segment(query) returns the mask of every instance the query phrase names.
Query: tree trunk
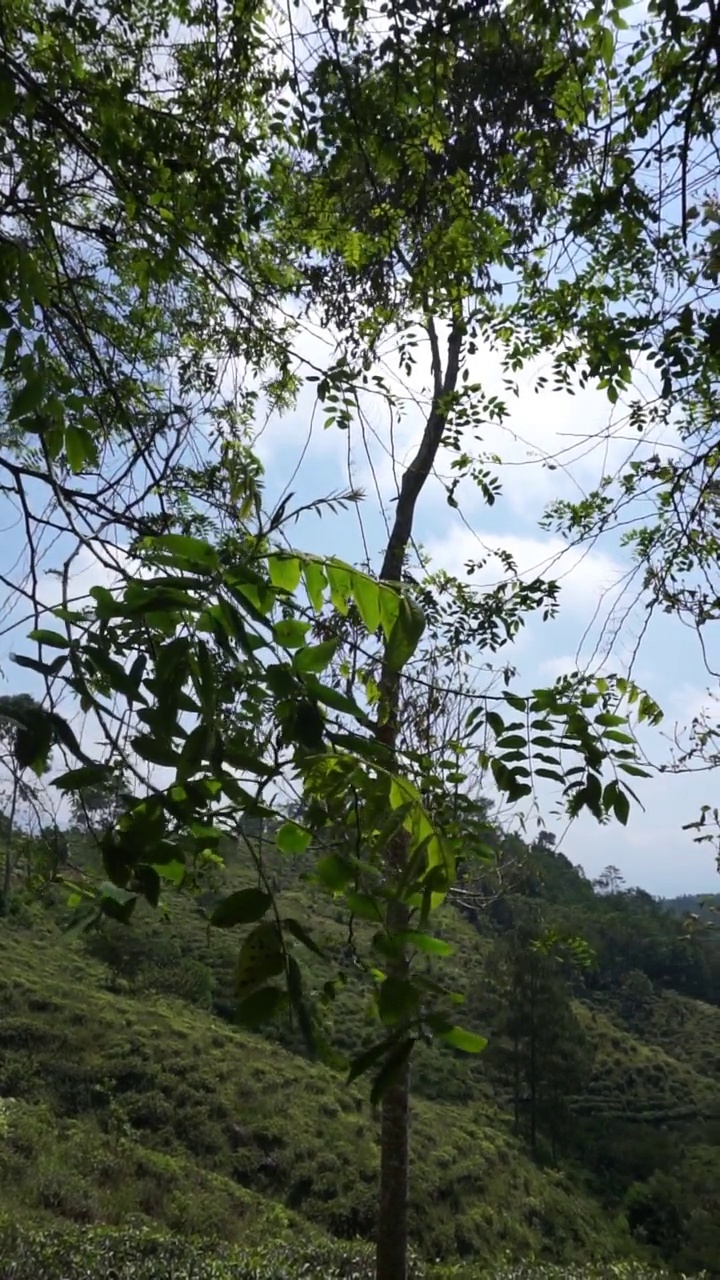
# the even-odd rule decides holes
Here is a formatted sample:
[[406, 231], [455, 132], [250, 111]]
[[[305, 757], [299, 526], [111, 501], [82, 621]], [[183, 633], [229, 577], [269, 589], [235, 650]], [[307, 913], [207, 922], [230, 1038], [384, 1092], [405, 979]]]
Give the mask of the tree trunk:
[[15, 814], [17, 805], [18, 785], [17, 779], [14, 778], [11, 805], [7, 834], [7, 843], [4, 866], [2, 900], [2, 911], [6, 915], [10, 906], [12, 891], [12, 875], [13, 867], [12, 848]]
[[520, 1043], [517, 1034], [515, 1034], [513, 1040], [513, 1069], [514, 1091], [514, 1130], [516, 1135], [520, 1135], [521, 1078]]
[[530, 1088], [530, 1139], [531, 1151], [535, 1156], [537, 1148], [537, 1059], [536, 994], [535, 978], [533, 974], [531, 981], [530, 1053], [529, 1060]]
[[[407, 1280], [409, 1160], [409, 1108], [410, 1062], [408, 1057], [383, 1097], [381, 1115], [380, 1190], [376, 1250], [376, 1280]], [[447, 399], [456, 391], [464, 330], [461, 316], [456, 318], [449, 337], [447, 365], [443, 376], [437, 333], [432, 318], [426, 323], [431, 346], [434, 387], [433, 401], [417, 453], [404, 473], [380, 575], [382, 581], [401, 584], [407, 548], [412, 536], [416, 502], [432, 470], [443, 435], [447, 417]], [[379, 711], [376, 729], [377, 738], [387, 747], [391, 761], [395, 757], [398, 733], [398, 714], [401, 675], [384, 660], [381, 674]], [[407, 837], [402, 833], [390, 842], [387, 852], [387, 864], [398, 876], [404, 869], [407, 856]], [[395, 931], [405, 928], [410, 914], [403, 903], [390, 903], [388, 924]], [[403, 952], [387, 969], [401, 976], [407, 972], [407, 959]]]
[[380, 1191], [376, 1259], [376, 1280], [406, 1280], [407, 1269], [408, 1220], [409, 1122], [409, 1102], [410, 1060], [406, 1059], [398, 1076], [383, 1097], [381, 1119]]

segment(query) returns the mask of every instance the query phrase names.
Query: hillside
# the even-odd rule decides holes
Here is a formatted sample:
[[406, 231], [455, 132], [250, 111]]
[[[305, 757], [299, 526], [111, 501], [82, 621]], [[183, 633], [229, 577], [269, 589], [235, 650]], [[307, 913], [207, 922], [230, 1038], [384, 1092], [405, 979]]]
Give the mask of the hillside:
[[[377, 1124], [360, 1087], [348, 1088], [326, 1068], [309, 1064], [257, 1036], [236, 1032], [210, 1015], [176, 1000], [118, 994], [103, 967], [50, 930], [30, 934], [5, 928], [0, 938], [2, 1000], [0, 1089], [5, 1127], [0, 1182], [4, 1207], [19, 1218], [53, 1215], [79, 1222], [123, 1223], [130, 1217], [162, 1222], [173, 1231], [237, 1241], [303, 1230], [313, 1239], [309, 1223], [346, 1239], [370, 1234], [373, 1225], [377, 1155]], [[570, 1187], [562, 1174], [537, 1170], [510, 1133], [506, 1117], [494, 1108], [417, 1101], [414, 1118], [413, 1236], [426, 1256], [547, 1256], [559, 1261], [613, 1253], [603, 1242], [603, 1218], [593, 1199]]]
[[[483, 1267], [535, 1259], [566, 1266], [627, 1257], [689, 1271], [713, 1268], [720, 1246], [720, 1015], [715, 952], [704, 936], [683, 943], [677, 920], [641, 894], [598, 895], [559, 854], [533, 850], [522, 885], [478, 915], [444, 907], [437, 930], [455, 949], [444, 970], [467, 999], [462, 1023], [489, 1036], [489, 1050], [478, 1058], [427, 1045], [416, 1056], [414, 1086], [411, 1231], [415, 1247], [426, 1259], [482, 1261]], [[14, 915], [0, 925], [0, 1095], [3, 1099], [0, 1183], [4, 1211], [29, 1226], [59, 1222], [157, 1228], [249, 1249], [269, 1239], [310, 1250], [373, 1236], [379, 1131], [364, 1079], [348, 1087], [341, 1073], [306, 1059], [300, 1034], [282, 1019], [262, 1036], [233, 1026], [232, 972], [237, 946], [235, 931], [206, 930], [201, 899], [176, 895], [163, 916], [146, 909], [130, 927], [106, 922], [100, 932], [74, 938], [62, 930], [69, 917], [63, 894], [54, 889], [43, 902], [18, 899]], [[542, 965], [543, 1016], [556, 1039], [539, 1039], [533, 1051], [547, 1058], [547, 1076], [539, 1076], [537, 1115], [529, 1116], [526, 1094], [513, 1096], [507, 974], [536, 960], [518, 944], [520, 923], [540, 911], [546, 928], [568, 921], [598, 949], [587, 969]], [[333, 902], [301, 878], [307, 864], [279, 859], [272, 864], [282, 908], [309, 923], [330, 960], [311, 959], [310, 973], [319, 987], [339, 963], [347, 979], [326, 1021], [325, 1031], [339, 1053], [349, 1053], [376, 1036], [360, 979], [344, 955], [348, 930]], [[703, 1001], [664, 984], [671, 980], [691, 991], [705, 984]], [[247, 882], [241, 868], [229, 866], [233, 886]]]
[[663, 899], [662, 904], [668, 911], [685, 917], [696, 914], [702, 922], [720, 924], [720, 894], [714, 893], [683, 895], [669, 899]]

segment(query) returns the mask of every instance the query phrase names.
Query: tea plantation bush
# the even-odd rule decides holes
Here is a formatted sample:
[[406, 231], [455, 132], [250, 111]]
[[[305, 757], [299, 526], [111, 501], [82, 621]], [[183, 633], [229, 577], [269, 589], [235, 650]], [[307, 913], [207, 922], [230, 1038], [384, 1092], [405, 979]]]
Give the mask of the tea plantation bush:
[[[110, 1230], [103, 1228], [56, 1227], [27, 1231], [7, 1223], [0, 1225], [0, 1280], [372, 1280], [374, 1273], [372, 1249], [368, 1244], [340, 1245], [332, 1242], [310, 1246], [305, 1242], [296, 1249], [286, 1245], [269, 1245], [245, 1251], [241, 1248], [208, 1249], [199, 1242], [191, 1242], [151, 1230], [138, 1228]], [[415, 1258], [411, 1259], [410, 1280], [665, 1280], [665, 1273], [635, 1264], [610, 1264], [594, 1267], [560, 1268], [529, 1265], [486, 1270], [478, 1263], [427, 1268]]]

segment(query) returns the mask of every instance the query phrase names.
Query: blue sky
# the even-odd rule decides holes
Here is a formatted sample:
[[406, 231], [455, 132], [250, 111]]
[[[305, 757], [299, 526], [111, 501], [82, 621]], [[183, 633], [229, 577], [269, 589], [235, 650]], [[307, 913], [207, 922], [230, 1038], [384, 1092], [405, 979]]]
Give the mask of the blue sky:
[[[469, 482], [459, 490], [460, 513], [448, 507], [441, 482], [433, 480], [418, 503], [416, 538], [431, 555], [434, 566], [460, 574], [467, 559], [480, 557], [483, 547], [501, 546], [514, 552], [521, 572], [543, 572], [562, 581], [560, 618], [546, 625], [531, 619], [513, 648], [502, 652], [520, 671], [518, 687], [531, 688], [579, 666], [624, 672], [634, 657], [634, 677], [661, 703], [667, 716], [662, 730], [645, 735], [646, 750], [657, 761], [667, 758], [675, 724], [685, 725], [705, 702], [711, 683], [695, 639], [676, 621], [662, 615], [653, 619], [636, 654], [646, 618], [641, 603], [634, 603], [629, 557], [613, 538], [602, 541], [583, 555], [564, 551], [560, 538], [541, 531], [537, 523], [548, 501], [559, 496], [577, 496], [593, 487], [605, 470], [621, 466], [634, 450], [673, 448], [671, 431], [660, 442], [640, 440], [624, 426], [622, 404], [612, 409], [603, 395], [592, 390], [575, 395], [532, 391], [532, 379], [543, 370], [541, 361], [522, 380], [522, 393], [509, 401], [512, 411], [508, 430], [490, 429], [483, 446], [502, 455], [503, 497], [489, 510]], [[422, 426], [429, 363], [422, 361], [408, 393], [405, 420], [391, 424], [380, 402], [366, 404], [365, 430], [324, 431], [310, 388], [301, 395], [297, 408], [262, 431], [256, 444], [266, 466], [267, 506], [271, 508], [289, 487], [295, 493], [294, 505], [346, 487], [349, 480], [368, 495], [357, 511], [304, 518], [292, 534], [301, 547], [379, 566], [396, 486], [393, 463], [411, 456]], [[563, 849], [593, 877], [608, 863], [619, 865], [627, 881], [659, 894], [720, 889], [712, 847], [696, 845], [681, 825], [695, 817], [702, 803], [714, 801], [712, 775], [689, 777], [660, 776], [637, 784], [644, 811], [633, 806], [628, 827], [600, 827], [583, 817], [566, 834]], [[0, 497], [0, 572], [13, 579], [26, 551], [22, 520], [7, 499]], [[22, 627], [0, 635], [0, 689], [42, 692], [32, 677], [9, 662], [10, 650], [22, 647]], [[482, 382], [487, 392], [503, 393], [498, 360], [481, 350], [471, 369], [471, 379]], [[83, 552], [78, 562], [77, 590], [106, 580], [106, 571]], [[316, 334], [304, 340], [304, 353], [322, 366], [330, 351], [326, 335]], [[66, 543], [48, 549], [43, 570], [58, 566], [68, 547]], [[16, 621], [26, 611], [21, 601], [9, 599], [0, 629], [8, 627], [8, 608]], [[653, 395], [651, 380], [639, 369], [636, 393]], [[637, 3], [626, 14], [632, 24], [644, 16], [645, 6]], [[49, 600], [57, 595], [57, 585], [48, 577], [41, 586]], [[550, 457], [558, 464], [554, 471], [542, 464]]]
[[[490, 509], [469, 480], [459, 491], [460, 512], [449, 507], [441, 480], [433, 477], [417, 505], [416, 539], [431, 555], [433, 565], [462, 575], [466, 561], [479, 558], [484, 547], [506, 547], [514, 553], [520, 572], [542, 572], [561, 581], [560, 617], [549, 623], [531, 620], [513, 646], [500, 652], [519, 669], [518, 688], [533, 688], [575, 668], [624, 673], [632, 661], [635, 678], [662, 705], [666, 719], [660, 730], [644, 732], [642, 743], [653, 761], [668, 760], [672, 734], [707, 703], [710, 680], [696, 640], [677, 620], [659, 614], [648, 623], [629, 553], [612, 536], [585, 550], [566, 550], [560, 537], [541, 530], [537, 524], [548, 500], [591, 490], [606, 469], [613, 470], [634, 455], [672, 449], [677, 439], [670, 427], [661, 439], [643, 440], [627, 429], [623, 404], [611, 407], [603, 394], [592, 389], [573, 395], [532, 389], [544, 362], [538, 362], [521, 376], [519, 397], [508, 397], [511, 414], [506, 430], [490, 427], [481, 447], [500, 454], [503, 495]], [[405, 421], [392, 424], [379, 401], [368, 402], [365, 431], [354, 426], [349, 433], [323, 427], [321, 413], [313, 411], [312, 388], [302, 394], [297, 409], [265, 428], [257, 444], [265, 465], [268, 508], [288, 490], [294, 491], [293, 506], [354, 483], [367, 494], [357, 511], [304, 517], [289, 535], [298, 547], [359, 562], [369, 553], [372, 566], [379, 567], [398, 482], [390, 452], [400, 464], [411, 457], [419, 437], [429, 375], [428, 361], [418, 360], [418, 373], [408, 388]], [[659, 895], [720, 890], [712, 846], [697, 845], [681, 825], [696, 818], [701, 804], [715, 802], [712, 775], [661, 776], [638, 781], [637, 792], [645, 811], [634, 805], [628, 826], [599, 827], [592, 819], [581, 818], [564, 835], [563, 850], [593, 878], [610, 862], [620, 867], [627, 881]], [[503, 392], [498, 358], [482, 351], [470, 366], [471, 381], [481, 381], [486, 391]], [[652, 397], [654, 385], [643, 369], [638, 367], [633, 394]], [[307, 345], [319, 363], [326, 340], [317, 334]], [[552, 795], [541, 796], [544, 817], [559, 832], [564, 829], [550, 818]], [[450, 475], [448, 454], [439, 460], [438, 474]], [[560, 464], [552, 471], [542, 461], [554, 458]], [[485, 580], [497, 581], [498, 569]]]
[[[561, 614], [549, 624], [531, 619], [516, 642], [499, 656], [519, 668], [518, 690], [550, 683], [560, 674], [578, 668], [624, 673], [634, 659], [634, 678], [659, 701], [667, 716], [662, 730], [645, 733], [642, 743], [656, 762], [669, 758], [669, 737], [706, 703], [711, 679], [704, 670], [697, 642], [674, 618], [655, 616], [637, 648], [647, 618], [632, 580], [629, 554], [611, 537], [583, 550], [566, 550], [559, 536], [541, 531], [538, 522], [547, 503], [555, 497], [577, 495], [594, 487], [604, 470], [621, 466], [635, 451], [673, 449], [673, 431], [647, 442], [626, 431], [623, 405], [612, 408], [602, 394], [591, 389], [575, 395], [533, 390], [542, 360], [522, 375], [518, 396], [507, 397], [512, 416], [504, 430], [490, 426], [480, 448], [500, 454], [503, 494], [490, 509], [469, 480], [458, 490], [459, 512], [448, 506], [440, 476], [450, 475], [448, 455], [443, 456], [417, 507], [416, 539], [431, 556], [433, 566], [462, 575], [467, 560], [480, 558], [484, 548], [503, 547], [513, 552], [521, 573], [542, 573], [561, 581]], [[394, 384], [405, 402], [404, 417], [391, 420], [380, 398], [363, 403], [364, 427], [325, 430], [310, 385], [302, 393], [294, 411], [265, 425], [255, 442], [266, 469], [266, 505], [269, 510], [290, 489], [293, 507], [355, 484], [367, 493], [359, 507], [337, 515], [306, 515], [288, 532], [297, 547], [379, 567], [401, 466], [414, 452], [422, 426], [430, 364], [421, 357], [411, 385]], [[712, 846], [697, 845], [681, 825], [696, 818], [701, 803], [714, 801], [712, 775], [658, 776], [636, 785], [644, 810], [633, 806], [628, 827], [601, 827], [585, 816], [568, 829], [551, 817], [553, 794], [538, 797], [545, 822], [563, 836], [563, 850], [593, 878], [609, 863], [619, 866], [629, 884], [637, 884], [658, 895], [720, 889]], [[25, 546], [22, 522], [6, 500], [0, 506], [0, 571], [11, 577]], [[0, 637], [0, 663], [7, 691], [42, 692], [31, 676], [8, 661], [12, 649], [23, 649], [24, 626]], [[487, 393], [504, 391], [497, 357], [481, 350], [470, 368], [471, 381], [481, 381]], [[107, 579], [107, 572], [82, 551], [74, 584], [79, 592]], [[301, 338], [304, 354], [319, 364], [329, 356], [327, 335], [309, 334]], [[60, 564], [69, 545], [63, 542], [48, 550], [43, 572]], [[40, 586], [47, 601], [58, 598], [56, 581], [46, 575]], [[652, 383], [639, 368], [634, 391], [651, 396]], [[488, 569], [484, 582], [496, 581], [500, 570]], [[21, 602], [13, 601], [16, 620], [25, 610]], [[543, 465], [554, 458], [555, 470]]]

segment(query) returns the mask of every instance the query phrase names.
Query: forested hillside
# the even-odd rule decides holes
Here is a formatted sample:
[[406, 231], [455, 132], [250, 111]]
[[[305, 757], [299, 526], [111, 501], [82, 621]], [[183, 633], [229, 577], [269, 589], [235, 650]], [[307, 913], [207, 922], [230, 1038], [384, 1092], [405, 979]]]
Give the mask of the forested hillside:
[[683, 895], [670, 899], [663, 900], [663, 904], [668, 910], [684, 916], [696, 916], [706, 923], [720, 923], [720, 894], [709, 893], [701, 895]]
[[[309, 926], [323, 955], [313, 957], [314, 1007], [326, 1052], [310, 1063], [300, 1030], [282, 1014], [260, 1035], [234, 1026], [233, 976], [238, 944], [233, 931], [207, 930], [208, 913], [223, 890], [248, 885], [247, 873], [228, 850], [228, 865], [204, 890], [170, 897], [163, 916], [149, 909], [129, 925], [106, 920], [78, 938], [68, 934], [67, 890], [49, 886], [39, 898], [20, 892], [1, 934], [3, 1018], [0, 1027], [0, 1095], [4, 1098], [1, 1179], [4, 1210], [22, 1223], [155, 1224], [174, 1233], [260, 1249], [269, 1231], [277, 1244], [322, 1250], [325, 1238], [371, 1240], [375, 1227], [379, 1123], [362, 1084], [346, 1085], [341, 1057], [375, 1041], [377, 1017], [340, 912], [311, 884], [315, 855], [268, 855], [281, 908]], [[713, 1270], [720, 1247], [720, 946], [711, 927], [693, 930], [642, 891], [623, 887], [617, 872], [593, 885], [546, 838], [530, 849], [497, 834], [513, 869], [510, 888], [465, 873], [462, 896], [438, 915], [436, 935], [453, 949], [440, 963], [464, 1002], [463, 1024], [488, 1038], [485, 1053], [471, 1057], [436, 1044], [419, 1046], [413, 1070], [414, 1175], [410, 1217], [412, 1245], [425, 1260], [576, 1264], [634, 1258], [684, 1271]], [[94, 864], [87, 835], [69, 835], [71, 869]], [[321, 1005], [322, 985], [339, 974], [345, 983], [331, 1004]]]

